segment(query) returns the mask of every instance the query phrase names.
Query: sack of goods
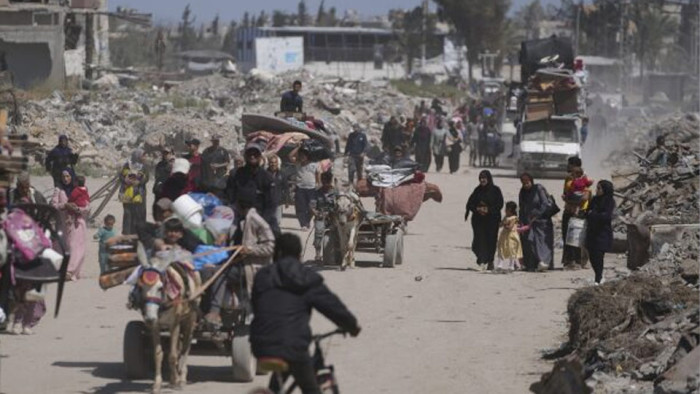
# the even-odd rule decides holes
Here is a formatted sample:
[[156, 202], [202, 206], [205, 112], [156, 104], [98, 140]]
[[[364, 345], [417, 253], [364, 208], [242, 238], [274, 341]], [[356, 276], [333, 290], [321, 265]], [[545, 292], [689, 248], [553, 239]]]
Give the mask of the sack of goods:
[[585, 242], [586, 234], [586, 220], [578, 218], [571, 218], [569, 222], [567, 231], [566, 240], [566, 245], [579, 248], [583, 247]]
[[316, 162], [332, 158], [332, 154], [330, 150], [321, 142], [317, 140], [313, 139], [302, 140], [301, 149], [305, 150], [308, 152], [310, 160], [313, 162]]

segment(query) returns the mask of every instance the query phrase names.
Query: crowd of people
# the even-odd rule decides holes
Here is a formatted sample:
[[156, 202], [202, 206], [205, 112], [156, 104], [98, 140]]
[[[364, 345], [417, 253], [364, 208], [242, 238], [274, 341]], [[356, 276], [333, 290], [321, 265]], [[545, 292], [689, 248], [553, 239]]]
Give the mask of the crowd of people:
[[[170, 147], [163, 147], [152, 175], [144, 150], [136, 148], [118, 172], [118, 197], [123, 209], [121, 231], [116, 230], [115, 215], [108, 214], [93, 239], [98, 240], [100, 273], [108, 272], [108, 241], [119, 235], [138, 239], [149, 254], [175, 249], [193, 255], [235, 243], [246, 260], [219, 278], [202, 306], [205, 321], [214, 327], [221, 326], [221, 307], [237, 302], [254, 313], [251, 337], [254, 355], [282, 357], [290, 361], [291, 370], [304, 392], [315, 392], [314, 379], [308, 378], [314, 369], [308, 356], [310, 307], [316, 308], [345, 330], [356, 335], [360, 330], [357, 320], [323, 284], [323, 278], [301, 263], [302, 247], [299, 237], [281, 232], [282, 211], [293, 181], [295, 213], [301, 229], [307, 232], [314, 223], [316, 259], [320, 260], [325, 215], [334, 207], [335, 192], [332, 171], [311, 159], [310, 152], [302, 145], [283, 157], [265, 154], [265, 147], [257, 142], [246, 143], [242, 156], [232, 155], [220, 145], [221, 135], [212, 135], [210, 145], [200, 153], [201, 140], [194, 138], [186, 140], [187, 153], [179, 155]], [[522, 174], [518, 201], [505, 201], [490, 171], [482, 170], [466, 205], [465, 221], [470, 219], [474, 237], [472, 247], [479, 270], [506, 272], [515, 270], [544, 271], [554, 268], [554, 227], [552, 218], [559, 211], [555, 198], [529, 174]], [[428, 108], [425, 101], [416, 106], [413, 118], [391, 117], [382, 130], [380, 159], [393, 166], [413, 157], [418, 168], [426, 173], [434, 160], [435, 171], [441, 172], [446, 158], [450, 174], [458, 172], [463, 151], [469, 150], [469, 165], [496, 166], [502, 149], [497, 124], [498, 114], [478, 99], [447, 115], [438, 99]], [[74, 173], [78, 157], [70, 148], [67, 137], [61, 135], [57, 146], [49, 152], [45, 165], [54, 180], [54, 190], [49, 202], [32, 187], [29, 175], [23, 172], [8, 195], [0, 189], [0, 213], [15, 203], [50, 203], [64, 216], [70, 255], [68, 281], [82, 278], [90, 198], [85, 178]], [[599, 181], [594, 192], [578, 157], [571, 157], [561, 197], [564, 204], [562, 235], [565, 240], [571, 218], [586, 218], [589, 227], [585, 241], [580, 246], [565, 245], [562, 262], [566, 268], [583, 267], [590, 259], [596, 284], [602, 283], [603, 260], [612, 243], [613, 187], [609, 181]], [[213, 216], [231, 222], [228, 229], [192, 229], [175, 211], [174, 202], [188, 193], [212, 194], [221, 202]], [[370, 142], [361, 125], [355, 124], [345, 147], [350, 185], [363, 178]], [[26, 298], [15, 311], [15, 332], [29, 334], [46, 310], [43, 300]], [[301, 110], [300, 83], [295, 82], [293, 90], [284, 94], [281, 110]], [[210, 259], [194, 264], [203, 279], [212, 278], [222, 260]], [[283, 170], [283, 161], [295, 169], [293, 175]], [[286, 324], [293, 328], [291, 333], [278, 329]], [[235, 289], [236, 298], [232, 299], [227, 285]], [[148, 221], [149, 202], [153, 221]]]
[[[471, 246], [480, 271], [492, 270], [506, 272], [521, 269], [540, 272], [554, 269], [554, 225], [552, 219], [560, 210], [554, 197], [527, 172], [520, 175], [521, 187], [517, 203], [513, 201], [504, 202], [501, 190], [494, 182], [490, 172], [485, 170], [479, 173], [479, 183], [470, 196], [466, 205], [465, 222], [470, 218], [474, 236]], [[564, 205], [562, 216], [562, 238], [564, 245], [562, 264], [565, 269], [584, 268], [589, 260], [594, 271], [594, 282], [599, 285], [603, 280], [604, 255], [612, 246], [612, 222], [615, 206], [613, 185], [610, 181], [602, 180], [597, 183], [595, 191], [590, 190], [594, 182], [585, 175], [580, 157], [569, 157], [568, 162], [568, 174], [565, 178], [561, 198]], [[569, 224], [572, 218], [585, 219], [587, 226], [583, 243], [569, 242]], [[505, 204], [505, 214], [503, 220], [501, 212]]]
[[[450, 116], [444, 110], [440, 100], [434, 99], [429, 108], [423, 100], [416, 106], [412, 119], [401, 115], [391, 117], [383, 126], [381, 138], [381, 152], [391, 156], [399, 149], [404, 157], [413, 156], [421, 171], [426, 172], [434, 161], [436, 171], [441, 172], [447, 159], [449, 173], [454, 174], [459, 170], [462, 152], [469, 150], [469, 165], [477, 166], [498, 167], [497, 157], [502, 153], [504, 147], [498, 124], [501, 115], [488, 104], [480, 100], [472, 100], [459, 107]], [[352, 146], [346, 154], [350, 156], [355, 167], [362, 163], [359, 152], [362, 146], [354, 138], [347, 143]], [[351, 173], [350, 180], [354, 179]]]

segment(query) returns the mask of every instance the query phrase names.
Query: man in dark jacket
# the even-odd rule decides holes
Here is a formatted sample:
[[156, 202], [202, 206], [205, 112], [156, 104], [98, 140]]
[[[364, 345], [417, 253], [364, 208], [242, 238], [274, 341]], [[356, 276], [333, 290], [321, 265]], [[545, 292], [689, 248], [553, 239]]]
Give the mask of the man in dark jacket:
[[384, 126], [381, 138], [382, 146], [382, 151], [391, 153], [395, 146], [403, 145], [404, 141], [404, 137], [401, 125], [396, 117], [392, 116], [388, 122]]
[[363, 179], [363, 166], [365, 153], [368, 143], [366, 135], [360, 125], [356, 123], [353, 126], [353, 131], [348, 135], [348, 139], [345, 148], [345, 156], [349, 157], [348, 173], [350, 185], [354, 183], [354, 176], [356, 172], [358, 180]]
[[297, 80], [293, 82], [293, 86], [292, 90], [285, 92], [282, 96], [280, 104], [280, 112], [303, 112], [303, 99], [299, 93], [301, 91], [302, 85], [301, 81]]
[[250, 338], [253, 354], [258, 358], [281, 358], [289, 364], [289, 371], [304, 394], [320, 393], [309, 351], [311, 339], [311, 330], [309, 324], [312, 308], [317, 310], [342, 329], [354, 336], [358, 335], [361, 329], [353, 315], [336, 295], [327, 288], [319, 274], [300, 263], [302, 248], [301, 241], [297, 235], [285, 233], [278, 237], [275, 248], [275, 263], [262, 268], [255, 276], [252, 293], [252, 304], [254, 316], [251, 326]]
[[164, 147], [161, 152], [162, 154], [162, 159], [156, 164], [155, 171], [155, 179], [153, 189], [154, 197], [155, 195], [157, 199], [161, 194], [163, 185], [170, 176], [172, 168], [172, 164], [175, 158], [173, 152], [172, 148]]
[[244, 154], [246, 165], [238, 169], [228, 178], [226, 188], [225, 194], [230, 204], [236, 203], [239, 193], [244, 189], [252, 189], [257, 197], [254, 207], [270, 226], [275, 234], [279, 234], [280, 232], [276, 217], [277, 204], [275, 196], [275, 182], [271, 174], [261, 166], [263, 149], [258, 143], [250, 143], [246, 146]]
[[45, 161], [45, 169], [51, 174], [54, 181], [54, 186], [59, 186], [61, 182], [62, 171], [67, 168], [72, 168], [77, 163], [78, 155], [73, 153], [72, 149], [68, 145], [68, 137], [65, 135], [60, 135], [58, 145], [51, 150], [48, 154]]

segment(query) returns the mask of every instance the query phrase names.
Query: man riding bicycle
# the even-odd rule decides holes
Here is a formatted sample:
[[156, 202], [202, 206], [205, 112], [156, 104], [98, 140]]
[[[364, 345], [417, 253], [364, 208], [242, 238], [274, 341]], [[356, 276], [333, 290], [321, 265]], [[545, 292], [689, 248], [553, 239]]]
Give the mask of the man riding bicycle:
[[312, 309], [316, 309], [342, 329], [354, 336], [358, 335], [361, 329], [356, 319], [339, 298], [325, 286], [322, 276], [300, 263], [302, 248], [301, 241], [297, 235], [286, 233], [277, 238], [275, 248], [274, 263], [262, 268], [255, 276], [252, 293], [253, 320], [251, 326], [250, 340], [255, 358], [280, 358], [289, 365], [289, 372], [304, 394], [315, 394], [320, 392], [309, 350], [311, 339], [311, 329], [309, 323]]

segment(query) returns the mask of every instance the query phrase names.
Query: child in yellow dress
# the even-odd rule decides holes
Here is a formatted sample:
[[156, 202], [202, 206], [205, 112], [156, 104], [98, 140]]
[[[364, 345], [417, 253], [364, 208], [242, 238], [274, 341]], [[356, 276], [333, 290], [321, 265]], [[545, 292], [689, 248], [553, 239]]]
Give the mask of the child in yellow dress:
[[523, 254], [518, 229], [517, 203], [510, 201], [505, 204], [505, 217], [501, 223], [502, 229], [499, 235], [497, 243], [497, 260], [495, 268], [497, 272], [506, 272], [514, 270], [518, 270], [522, 268], [521, 261]]

